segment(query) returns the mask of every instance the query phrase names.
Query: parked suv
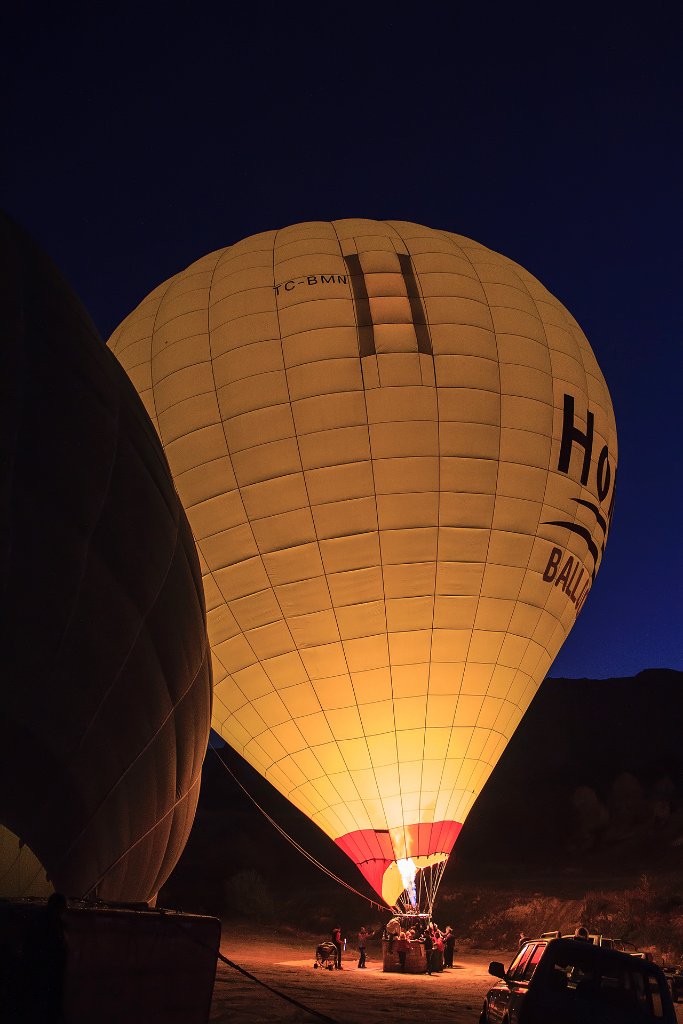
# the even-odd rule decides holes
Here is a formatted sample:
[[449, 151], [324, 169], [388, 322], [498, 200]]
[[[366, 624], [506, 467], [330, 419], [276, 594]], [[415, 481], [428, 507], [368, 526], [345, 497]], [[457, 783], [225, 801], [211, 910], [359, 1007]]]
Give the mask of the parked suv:
[[683, 965], [679, 965], [675, 967], [665, 968], [664, 972], [668, 982], [673, 1002], [676, 1003], [683, 997]]
[[506, 972], [503, 963], [493, 962], [488, 972], [501, 980], [487, 994], [480, 1018], [481, 1024], [618, 1024], [676, 1024], [676, 1017], [667, 982], [660, 968], [645, 959], [575, 938], [542, 938], [525, 942]]

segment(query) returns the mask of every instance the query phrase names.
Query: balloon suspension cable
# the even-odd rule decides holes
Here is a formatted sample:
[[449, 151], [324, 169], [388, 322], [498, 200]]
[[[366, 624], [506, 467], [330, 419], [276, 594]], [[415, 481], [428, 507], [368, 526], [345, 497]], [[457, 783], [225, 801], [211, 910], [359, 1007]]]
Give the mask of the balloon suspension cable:
[[215, 753], [218, 760], [225, 770], [253, 804], [276, 830], [286, 840], [313, 865], [330, 878], [371, 905], [381, 911], [392, 911], [387, 905], [370, 898], [343, 880], [319, 861], [287, 833], [257, 801], [237, 777], [220, 755], [218, 749], [209, 741], [209, 748]]
[[184, 933], [188, 939], [196, 945], [211, 951], [221, 962], [262, 987], [271, 993], [327, 1024], [337, 1024], [336, 1020], [316, 1009], [302, 1003], [286, 993], [273, 987], [221, 953], [219, 939], [219, 948], [215, 949], [213, 945], [203, 940], [186, 928], [183, 922], [175, 917], [173, 912], [168, 912], [160, 908], [155, 908], [156, 912]]

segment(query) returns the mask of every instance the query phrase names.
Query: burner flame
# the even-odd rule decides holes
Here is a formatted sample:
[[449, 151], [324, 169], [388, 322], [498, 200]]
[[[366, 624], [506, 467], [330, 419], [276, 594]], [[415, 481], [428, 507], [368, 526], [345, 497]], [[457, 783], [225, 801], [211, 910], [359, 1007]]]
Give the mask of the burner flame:
[[412, 907], [417, 909], [417, 895], [415, 882], [418, 869], [411, 857], [406, 859], [400, 859], [396, 861], [406, 893]]

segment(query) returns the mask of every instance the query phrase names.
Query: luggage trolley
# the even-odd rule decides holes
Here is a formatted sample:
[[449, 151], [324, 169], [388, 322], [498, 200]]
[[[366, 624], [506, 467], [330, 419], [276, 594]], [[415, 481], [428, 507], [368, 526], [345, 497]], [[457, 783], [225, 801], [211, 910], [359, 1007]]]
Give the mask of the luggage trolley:
[[314, 968], [324, 968], [328, 970], [333, 970], [336, 962], [336, 945], [330, 941], [323, 941], [316, 946]]

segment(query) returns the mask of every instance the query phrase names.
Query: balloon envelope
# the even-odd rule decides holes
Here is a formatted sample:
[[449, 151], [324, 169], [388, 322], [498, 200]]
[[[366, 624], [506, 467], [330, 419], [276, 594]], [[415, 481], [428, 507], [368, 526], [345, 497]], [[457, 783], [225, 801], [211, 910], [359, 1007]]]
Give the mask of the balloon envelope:
[[0, 260], [3, 284], [0, 306], [4, 392], [1, 414], [6, 457], [1, 462], [0, 641], [3, 668], [0, 695], [0, 894], [37, 894], [53, 887], [76, 897], [92, 892], [105, 899], [135, 902], [153, 898], [180, 856], [193, 820], [210, 723], [211, 677], [201, 578], [193, 539], [157, 437], [133, 386], [96, 333], [83, 308], [47, 258], [16, 225], [0, 218]]
[[608, 391], [588, 342], [570, 314], [536, 279], [515, 263], [464, 237], [409, 223], [348, 220], [329, 223], [307, 223], [257, 235], [200, 260], [156, 289], [116, 330], [109, 343], [140, 392], [160, 436], [200, 551], [214, 669], [214, 728], [345, 850], [388, 904], [415, 905], [423, 882], [428, 902], [463, 822], [576, 618], [600, 563], [611, 514], [617, 456], [614, 418]]

